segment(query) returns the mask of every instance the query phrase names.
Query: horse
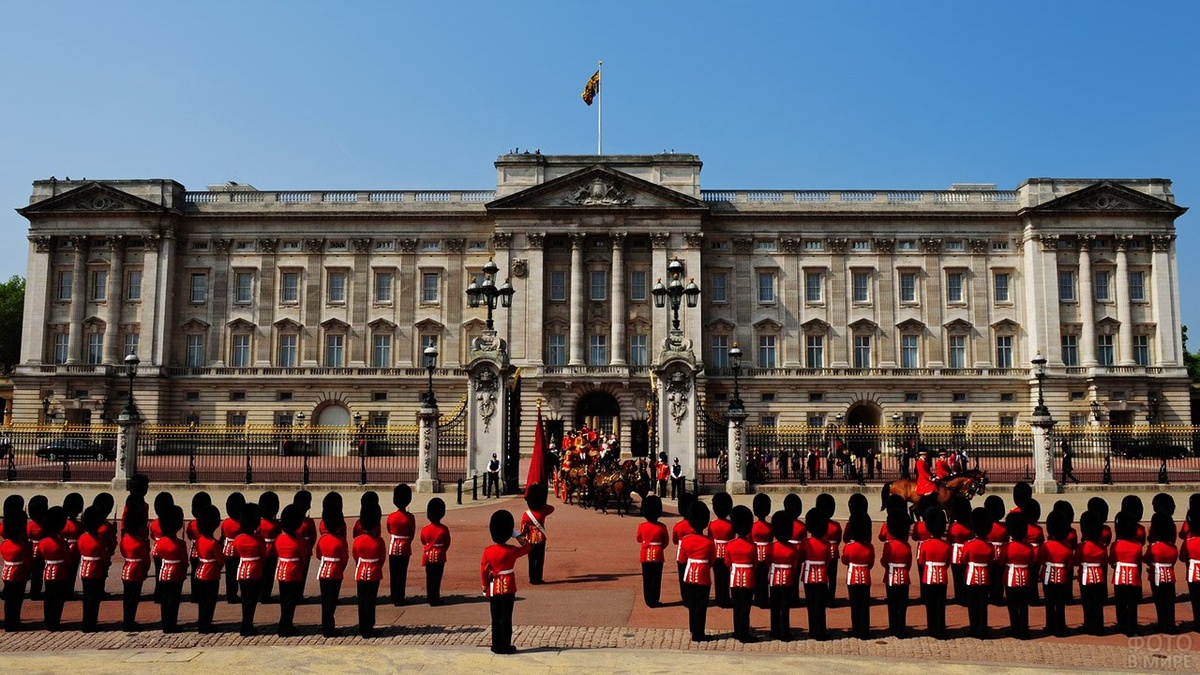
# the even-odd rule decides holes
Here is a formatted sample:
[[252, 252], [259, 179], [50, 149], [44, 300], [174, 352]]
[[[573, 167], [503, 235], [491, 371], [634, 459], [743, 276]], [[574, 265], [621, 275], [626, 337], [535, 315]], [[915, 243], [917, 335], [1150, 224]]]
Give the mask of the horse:
[[640, 498], [644, 498], [650, 494], [652, 486], [649, 476], [640, 471], [635, 461], [627, 460], [615, 471], [597, 474], [594, 481], [595, 493], [594, 508], [600, 509], [604, 514], [608, 513], [607, 506], [610, 498], [615, 499], [619, 515], [623, 517], [632, 507], [632, 494], [638, 494]]
[[[949, 479], [940, 484], [934, 494], [938, 506], [944, 510], [948, 508], [951, 501], [956, 495], [970, 499], [978, 494], [982, 494], [986, 488], [986, 472], [973, 471], [971, 475], [959, 475]], [[923, 497], [916, 493], [916, 481], [911, 479], [900, 479], [883, 484], [881, 495], [881, 511], [886, 509], [889, 496], [895, 494], [911, 504], [910, 510], [918, 518], [921, 514], [915, 513]]]
[[588, 497], [592, 487], [592, 481], [588, 467], [575, 467], [563, 471], [561, 475], [563, 487], [564, 501], [569, 504], [573, 503], [573, 498], [578, 492], [581, 505]]

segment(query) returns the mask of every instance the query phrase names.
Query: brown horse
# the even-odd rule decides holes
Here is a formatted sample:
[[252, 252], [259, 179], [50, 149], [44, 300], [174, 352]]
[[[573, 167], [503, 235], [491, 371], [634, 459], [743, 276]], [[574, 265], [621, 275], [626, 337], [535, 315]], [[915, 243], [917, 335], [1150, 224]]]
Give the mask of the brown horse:
[[652, 485], [648, 476], [641, 472], [634, 460], [626, 460], [617, 471], [598, 473], [594, 479], [595, 498], [594, 507], [608, 514], [607, 506], [610, 498], [615, 500], [618, 513], [623, 517], [633, 506], [632, 494], [638, 494], [640, 498], [644, 498], [650, 493]]
[[[975, 495], [984, 493], [987, 483], [986, 472], [980, 472], [975, 475], [959, 475], [943, 482], [937, 489], [935, 493], [938, 506], [943, 509], [947, 509], [952, 499], [957, 496], [961, 496], [971, 500]], [[881, 509], [885, 511], [890, 494], [899, 496], [912, 505], [910, 509], [915, 512], [922, 497], [916, 493], [916, 481], [909, 479], [900, 479], [883, 484], [881, 496], [882, 500]]]

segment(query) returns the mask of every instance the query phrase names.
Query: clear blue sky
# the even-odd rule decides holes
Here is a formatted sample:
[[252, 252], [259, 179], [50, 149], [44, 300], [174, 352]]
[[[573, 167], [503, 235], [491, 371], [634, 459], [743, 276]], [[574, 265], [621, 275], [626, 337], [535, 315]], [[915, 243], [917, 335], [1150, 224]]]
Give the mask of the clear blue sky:
[[1193, 231], [1200, 214], [1200, 58], [1196, 51], [1200, 2], [1064, 2], [562, 2], [77, 2], [9, 2], [0, 14], [0, 206], [0, 276], [26, 272], [26, 221], [11, 210], [27, 203], [32, 180], [43, 178], [173, 178], [193, 189], [232, 179], [265, 189], [414, 188], [483, 189], [494, 187], [494, 157], [516, 146], [556, 154], [595, 152], [595, 113], [578, 96], [599, 58], [604, 60], [606, 153], [692, 152], [703, 158], [705, 188], [941, 189], [954, 182], [989, 182], [1011, 189], [1029, 176], [1173, 178], [1178, 203], [1193, 209], [1177, 222], [1185, 322], [1200, 323], [1200, 310], [1188, 305], [1200, 290], [1200, 239]]

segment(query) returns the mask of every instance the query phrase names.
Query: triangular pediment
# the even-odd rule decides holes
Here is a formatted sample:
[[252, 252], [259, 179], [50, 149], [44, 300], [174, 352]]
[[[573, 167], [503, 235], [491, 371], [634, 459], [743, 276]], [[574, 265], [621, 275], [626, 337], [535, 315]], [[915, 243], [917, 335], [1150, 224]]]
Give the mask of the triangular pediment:
[[225, 325], [233, 332], [252, 332], [256, 327], [252, 322], [240, 318], [229, 322]]
[[1019, 324], [1012, 320], [1005, 318], [991, 324], [991, 327], [998, 332], [1016, 332], [1019, 328]]
[[296, 321], [290, 318], [284, 318], [277, 321], [273, 324], [276, 329], [280, 331], [299, 331], [303, 326]]
[[919, 320], [914, 318], [911, 318], [896, 324], [896, 328], [903, 333], [919, 333], [925, 331], [925, 324]]
[[206, 331], [210, 328], [210, 324], [198, 318], [191, 318], [180, 325], [185, 331], [192, 332]]
[[1112, 317], [1106, 316], [1096, 322], [1097, 333], [1103, 335], [1115, 335], [1121, 326], [1120, 321]]
[[757, 331], [770, 332], [777, 332], [782, 328], [782, 324], [770, 318], [765, 318], [753, 324], [753, 326]]
[[171, 210], [162, 206], [99, 182], [91, 182], [18, 210], [23, 215], [27, 216], [55, 213], [84, 213], [88, 214], [111, 213], [163, 213]]
[[960, 318], [946, 323], [942, 326], [948, 333], [957, 334], [968, 333], [973, 329], [973, 325], [969, 322]]
[[1032, 208], [1025, 210], [1030, 213], [1083, 213], [1090, 214], [1133, 213], [1173, 215], [1178, 216], [1187, 210], [1164, 200], [1109, 181], [1102, 181]]
[[722, 318], [717, 318], [709, 323], [709, 330], [718, 333], [727, 333], [731, 332], [736, 328], [735, 324]]
[[477, 318], [473, 318], [462, 323], [463, 330], [467, 332], [480, 331], [484, 330], [486, 327], [486, 323], [484, 320]]
[[426, 318], [414, 324], [414, 326], [418, 331], [428, 333], [444, 331], [444, 325], [436, 320], [430, 318]]
[[321, 328], [328, 332], [346, 332], [349, 328], [349, 324], [336, 318], [330, 318], [320, 323]]
[[381, 333], [394, 332], [397, 328], [396, 324], [383, 318], [379, 318], [368, 323], [368, 327], [375, 333]]
[[805, 334], [814, 335], [827, 334], [831, 328], [830, 324], [823, 320], [818, 318], [813, 318], [801, 324], [801, 329]]
[[611, 209], [684, 209], [707, 210], [708, 206], [704, 201], [603, 165], [595, 165], [490, 202], [487, 207], [490, 212], [514, 209], [564, 209], [581, 211]]
[[850, 323], [848, 326], [854, 333], [873, 333], [878, 331], [878, 325], [869, 319], [863, 318]]

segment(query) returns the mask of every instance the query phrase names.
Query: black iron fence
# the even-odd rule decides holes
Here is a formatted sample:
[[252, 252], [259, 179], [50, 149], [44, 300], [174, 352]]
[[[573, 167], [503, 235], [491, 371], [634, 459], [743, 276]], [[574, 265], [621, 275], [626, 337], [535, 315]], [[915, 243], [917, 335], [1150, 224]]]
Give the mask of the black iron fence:
[[20, 425], [0, 426], [0, 468], [7, 481], [92, 481], [112, 480], [115, 470], [117, 426]]

